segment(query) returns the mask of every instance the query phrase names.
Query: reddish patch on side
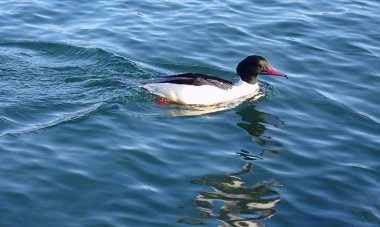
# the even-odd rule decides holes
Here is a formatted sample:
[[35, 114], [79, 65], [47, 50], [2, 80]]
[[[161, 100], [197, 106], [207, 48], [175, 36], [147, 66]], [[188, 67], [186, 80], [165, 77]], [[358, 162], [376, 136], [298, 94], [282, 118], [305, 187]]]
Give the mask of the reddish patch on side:
[[156, 96], [155, 102], [157, 103], [155, 104], [162, 105], [169, 105], [170, 103], [168, 100], [160, 96]]

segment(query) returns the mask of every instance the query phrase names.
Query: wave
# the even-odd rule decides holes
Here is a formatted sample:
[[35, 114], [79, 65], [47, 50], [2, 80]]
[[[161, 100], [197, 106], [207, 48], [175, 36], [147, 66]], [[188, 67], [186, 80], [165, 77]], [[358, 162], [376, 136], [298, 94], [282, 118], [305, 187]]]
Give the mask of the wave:
[[24, 129], [19, 130], [7, 131], [1, 134], [0, 133], [0, 137], [9, 136], [17, 136], [30, 133], [34, 133], [39, 131], [57, 126], [62, 124], [71, 122], [85, 117], [92, 113], [96, 112], [102, 105], [102, 103], [98, 103], [88, 108], [77, 111], [76, 112], [68, 113], [63, 114], [55, 119], [48, 122], [43, 123], [39, 123], [31, 125]]
[[34, 64], [39, 64], [48, 68], [71, 67], [79, 67], [89, 65], [97, 65], [97, 69], [100, 66], [108, 67], [112, 70], [121, 71], [116, 69], [117, 67], [124, 66], [123, 69], [127, 68], [131, 69], [134, 68], [138, 68], [135, 63], [123, 57], [99, 48], [86, 47], [76, 46], [69, 43], [28, 40], [14, 40], [4, 41], [0, 41], [0, 49], [3, 49], [6, 53], [18, 56], [22, 56], [24, 60], [28, 60], [23, 56], [29, 56]]
[[329, 94], [320, 90], [316, 90], [318, 93], [330, 102], [335, 106], [356, 116], [370, 122], [375, 124], [380, 125], [380, 121], [379, 123], [376, 119], [372, 118], [369, 116], [358, 111], [346, 104], [344, 102], [333, 97]]

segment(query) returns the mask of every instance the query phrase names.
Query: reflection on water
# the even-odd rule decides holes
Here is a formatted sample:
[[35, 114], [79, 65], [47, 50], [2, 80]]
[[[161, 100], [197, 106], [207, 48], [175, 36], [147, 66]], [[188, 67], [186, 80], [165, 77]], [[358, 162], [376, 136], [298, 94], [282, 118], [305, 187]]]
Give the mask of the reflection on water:
[[[280, 195], [275, 189], [283, 186], [273, 179], [268, 179], [251, 186], [243, 179], [252, 179], [254, 176], [252, 170], [254, 165], [250, 162], [246, 162], [240, 171], [235, 173], [230, 173], [218, 176], [209, 176], [191, 182], [196, 185], [205, 185], [210, 187], [211, 191], [203, 191], [199, 193], [194, 201], [194, 205], [198, 211], [198, 221], [187, 219], [182, 219], [178, 222], [195, 225], [201, 225], [205, 224], [200, 220], [209, 219], [215, 219], [223, 224], [219, 225], [224, 227], [231, 226], [265, 226], [260, 222], [271, 217], [275, 214], [275, 209], [276, 205], [280, 200]], [[249, 152], [243, 149], [236, 155], [242, 156], [244, 160], [254, 161], [267, 157], [266, 152], [275, 152], [280, 150], [281, 144], [272, 138], [264, 135], [268, 125], [279, 127], [284, 124], [278, 117], [265, 113], [257, 111], [254, 106], [250, 105], [236, 112], [241, 116], [243, 122], [236, 124], [250, 134], [256, 143], [262, 147], [262, 151], [260, 156], [251, 155]]]
[[[275, 206], [280, 200], [279, 194], [271, 188], [280, 187], [280, 185], [274, 180], [270, 180], [251, 186], [246, 186], [244, 181], [241, 176], [247, 174], [251, 174], [253, 163], [246, 163], [243, 167], [241, 171], [220, 176], [210, 177], [206, 177], [201, 180], [191, 182], [194, 184], [206, 185], [212, 188], [213, 191], [209, 192], [200, 192], [193, 203], [199, 210], [199, 219], [211, 218], [215, 218], [224, 224], [220, 226], [262, 226], [258, 221], [270, 218], [275, 212]], [[188, 223], [186, 219], [181, 219], [180, 223]], [[193, 220], [191, 224], [195, 224]]]
[[240, 128], [244, 129], [261, 148], [260, 156], [256, 156], [250, 155], [248, 151], [242, 150], [237, 154], [244, 157], [244, 159], [249, 160], [256, 159], [262, 157], [272, 157], [281, 155], [282, 151], [282, 144], [271, 136], [264, 135], [268, 127], [272, 127], [279, 128], [283, 126], [284, 122], [280, 118], [273, 115], [256, 110], [255, 106], [252, 105], [237, 111], [237, 114], [241, 116], [242, 122], [236, 123]]

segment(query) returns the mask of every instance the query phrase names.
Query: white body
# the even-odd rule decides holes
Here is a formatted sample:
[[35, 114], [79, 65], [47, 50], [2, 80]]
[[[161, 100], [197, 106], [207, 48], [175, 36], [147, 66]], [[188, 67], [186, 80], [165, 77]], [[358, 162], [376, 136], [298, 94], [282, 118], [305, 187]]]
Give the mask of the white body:
[[198, 86], [182, 84], [164, 83], [155, 83], [145, 84], [143, 87], [152, 93], [165, 98], [174, 102], [182, 104], [195, 105], [212, 105], [225, 102], [231, 102], [231, 101], [245, 97], [250, 97], [257, 93], [259, 89], [258, 83], [250, 84], [241, 80], [230, 89], [226, 90], [214, 86], [206, 85]]

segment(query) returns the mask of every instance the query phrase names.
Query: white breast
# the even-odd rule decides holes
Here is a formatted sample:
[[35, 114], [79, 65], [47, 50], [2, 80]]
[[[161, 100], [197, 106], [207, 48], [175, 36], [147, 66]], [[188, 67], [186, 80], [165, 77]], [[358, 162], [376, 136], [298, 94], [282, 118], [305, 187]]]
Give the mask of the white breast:
[[166, 98], [174, 102], [182, 104], [205, 105], [211, 105], [220, 103], [224, 102], [228, 102], [247, 96], [247, 98], [252, 95], [258, 92], [259, 88], [258, 83], [253, 85], [247, 83], [243, 81], [238, 81], [232, 88], [227, 90], [221, 89], [217, 87], [208, 85], [197, 86], [181, 84], [165, 83], [156, 83], [146, 84], [142, 86], [150, 92], [155, 94]]

